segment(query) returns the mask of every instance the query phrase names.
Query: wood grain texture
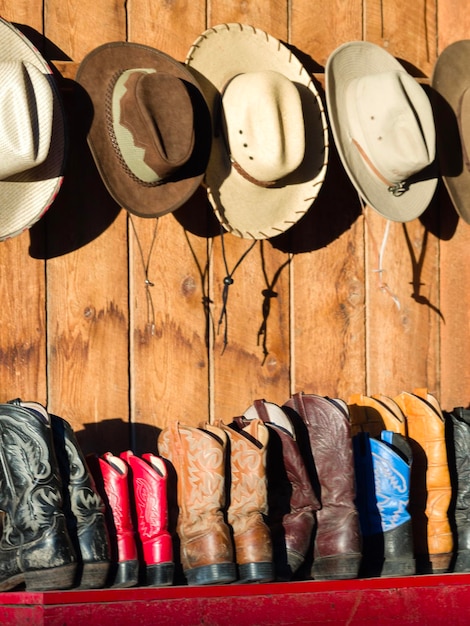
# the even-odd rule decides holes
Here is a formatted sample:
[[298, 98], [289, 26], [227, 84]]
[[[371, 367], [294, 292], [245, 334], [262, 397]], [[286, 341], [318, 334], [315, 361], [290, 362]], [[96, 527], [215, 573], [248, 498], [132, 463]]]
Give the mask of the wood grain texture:
[[[287, 43], [315, 76], [323, 99], [323, 70], [329, 54], [343, 42], [361, 39], [372, 41], [396, 56], [424, 84], [428, 83], [438, 53], [455, 40], [470, 37], [470, 20], [464, 0], [416, 0], [362, 0], [322, 2], [309, 0], [261, 0], [257, 3], [233, 0], [116, 1], [0, 0], [0, 15], [20, 25], [55, 65], [69, 131], [69, 154], [64, 185], [53, 207], [31, 231], [0, 245], [0, 293], [3, 302], [0, 335], [1, 400], [17, 396], [48, 403], [49, 409], [71, 421], [86, 451], [153, 450], [157, 431], [176, 418], [194, 425], [206, 419], [230, 421], [259, 397], [282, 404], [293, 390], [346, 398], [353, 392], [394, 394], [424, 386], [448, 409], [470, 403], [470, 374], [465, 361], [470, 349], [468, 270], [470, 226], [458, 218], [441, 184], [433, 203], [421, 218], [405, 225], [390, 223], [380, 275], [375, 271], [388, 222], [369, 208], [364, 209], [341, 164], [331, 137], [327, 177], [317, 199], [299, 223], [273, 240], [257, 243], [236, 269], [227, 299], [227, 344], [224, 351], [224, 320], [218, 324], [223, 305], [223, 280], [251, 244], [226, 232], [223, 239], [203, 188], [181, 209], [159, 219], [155, 243], [152, 249], [155, 220], [133, 219], [112, 201], [97, 172], [85, 141], [92, 114], [86, 95], [74, 81], [76, 66], [90, 50], [108, 41], [127, 40], [151, 45], [182, 62], [194, 40], [209, 26], [231, 22], [250, 23]], [[148, 294], [155, 310], [149, 318]]]
[[[70, 145], [66, 184], [46, 224], [47, 231], [46, 244], [43, 254], [47, 260], [47, 292], [48, 382], [49, 409], [65, 418], [77, 429], [91, 434], [84, 437], [95, 450], [126, 448], [129, 444], [127, 423], [129, 418], [128, 401], [128, 250], [126, 216], [116, 205], [104, 188], [86, 144], [86, 134], [92, 115], [84, 95], [76, 84], [68, 82], [62, 85], [69, 123]], [[107, 41], [125, 38], [126, 14], [121, 2], [106, 0], [97, 4], [89, 3], [48, 2], [45, 10], [46, 36], [53, 46], [59, 48], [66, 57], [78, 62], [93, 48]]]

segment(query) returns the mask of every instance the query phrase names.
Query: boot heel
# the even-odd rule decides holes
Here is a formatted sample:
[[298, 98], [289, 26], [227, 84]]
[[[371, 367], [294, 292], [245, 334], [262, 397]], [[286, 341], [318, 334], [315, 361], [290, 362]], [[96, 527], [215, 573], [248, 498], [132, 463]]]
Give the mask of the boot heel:
[[191, 569], [184, 572], [188, 583], [188, 585], [200, 585], [223, 584], [234, 582], [237, 577], [235, 564], [231, 563], [218, 563]]
[[174, 563], [171, 562], [167, 563], [160, 563], [147, 566], [146, 571], [146, 585], [151, 587], [170, 586], [173, 584], [174, 568]]
[[269, 582], [274, 580], [274, 573], [273, 564], [270, 562], [254, 562], [252, 563], [247, 563], [239, 565], [239, 571], [240, 583], [265, 582]]
[[109, 568], [109, 563], [105, 562], [90, 563], [84, 563], [80, 579], [79, 586], [80, 589], [92, 589], [103, 588], [106, 584], [108, 578]]
[[312, 576], [315, 580], [351, 579], [357, 578], [362, 557], [361, 554], [354, 554], [352, 555], [342, 555], [323, 558], [314, 561], [311, 572]]
[[77, 563], [71, 563], [66, 565], [54, 568], [31, 571], [25, 571], [24, 576], [25, 584], [28, 591], [39, 591], [62, 590], [69, 589], [74, 586], [77, 567]]
[[112, 565], [108, 574], [108, 578], [109, 586], [113, 588], [127, 588], [136, 586], [138, 584], [139, 572], [139, 567], [140, 565], [138, 560], [131, 560], [127, 561], [121, 561]]

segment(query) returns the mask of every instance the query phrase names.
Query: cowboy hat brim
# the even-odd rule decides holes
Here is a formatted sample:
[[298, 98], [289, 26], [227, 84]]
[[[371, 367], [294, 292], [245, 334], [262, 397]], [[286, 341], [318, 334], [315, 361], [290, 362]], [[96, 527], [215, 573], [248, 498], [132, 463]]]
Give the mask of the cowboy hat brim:
[[[470, 40], [464, 40], [451, 43], [439, 56], [434, 67], [432, 78], [433, 97], [436, 113], [436, 121], [438, 156], [442, 177], [456, 211], [465, 222], [470, 223], [470, 172], [464, 161], [463, 154], [463, 138], [460, 136], [458, 118], [461, 97], [470, 85], [469, 61], [470, 57]], [[470, 148], [466, 145], [465, 150]]]
[[402, 65], [390, 54], [376, 45], [369, 42], [358, 41], [344, 44], [339, 47], [329, 56], [325, 69], [325, 91], [330, 124], [337, 149], [343, 165], [351, 181], [362, 198], [383, 217], [398, 222], [408, 222], [418, 217], [426, 210], [434, 195], [438, 181], [437, 166], [435, 162], [410, 181], [407, 191], [398, 197], [391, 194], [387, 186], [366, 164], [363, 158], [351, 139], [348, 128], [347, 110], [345, 105], [349, 84], [354, 80], [364, 76], [390, 71], [405, 71]]
[[[93, 119], [88, 135], [88, 143], [99, 172], [109, 192], [117, 203], [131, 213], [141, 217], [157, 217], [176, 210], [193, 195], [203, 179], [210, 148], [210, 117], [197, 82], [185, 66], [164, 53], [145, 45], [123, 42], [112, 42], [96, 48], [85, 57], [79, 67], [76, 78], [77, 82], [86, 90], [93, 106]], [[175, 76], [184, 82], [190, 94], [194, 108], [195, 132], [195, 149], [190, 159], [178, 172], [177, 176], [156, 186], [147, 186], [127, 173], [121, 164], [106, 123], [106, 117], [109, 112], [107, 101], [111, 95], [107, 92], [116, 74], [132, 68], [148, 68]]]
[[[325, 178], [328, 156], [328, 131], [323, 105], [311, 76], [292, 52], [278, 40], [261, 30], [237, 23], [218, 25], [206, 31], [194, 42], [187, 55], [186, 64], [197, 79], [204, 93], [213, 121], [213, 135], [211, 152], [205, 178], [209, 199], [220, 222], [227, 231], [242, 238], [263, 239], [281, 234], [298, 221], [308, 210], [317, 196]], [[278, 71], [295, 83], [301, 97], [306, 133], [305, 143], [306, 151], [301, 166], [280, 184], [269, 187], [262, 187], [241, 176], [231, 164], [219, 122], [221, 93], [229, 81], [238, 74], [266, 70]]]
[[[0, 241], [19, 235], [38, 221], [51, 205], [59, 190], [63, 180], [66, 148], [64, 115], [61, 97], [50, 67], [32, 43], [12, 24], [0, 17], [0, 62], [9, 61], [21, 61], [30, 63], [46, 75], [51, 89], [53, 106], [52, 134], [49, 152], [45, 160], [40, 164], [28, 170], [10, 177], [0, 180]], [[38, 100], [37, 107], [41, 107], [42, 103]]]

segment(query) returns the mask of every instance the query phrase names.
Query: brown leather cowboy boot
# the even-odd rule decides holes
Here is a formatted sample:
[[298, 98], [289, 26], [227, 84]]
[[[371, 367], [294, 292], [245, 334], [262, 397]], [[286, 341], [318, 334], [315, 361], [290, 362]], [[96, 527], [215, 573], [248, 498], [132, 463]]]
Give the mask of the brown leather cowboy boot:
[[269, 434], [268, 430], [261, 420], [255, 419], [239, 431], [220, 422], [216, 425], [226, 433], [230, 441], [230, 503], [228, 509], [228, 521], [232, 528], [235, 547], [235, 553], [240, 582], [267, 582], [274, 579], [273, 555], [270, 531], [265, 520], [268, 512], [266, 465], [266, 457]]
[[307, 436], [315, 470], [318, 493], [322, 508], [317, 513], [317, 530], [314, 543], [314, 558], [311, 574], [314, 579], [340, 579], [357, 578], [360, 565], [362, 547], [358, 513], [355, 503], [355, 487], [354, 464], [350, 424], [346, 405], [341, 402], [313, 394], [296, 393], [284, 405], [298, 432], [298, 439], [302, 436], [302, 424], [304, 430], [303, 434]]
[[409, 440], [413, 451], [413, 466], [410, 491], [410, 510], [412, 517], [417, 573], [443, 573], [449, 570], [453, 549], [453, 539], [448, 514], [452, 493], [445, 437], [445, 420], [437, 400], [424, 390], [415, 390], [415, 393], [402, 392], [395, 399], [406, 417]]
[[268, 506], [269, 511], [267, 522], [271, 532], [276, 580], [291, 580], [305, 561], [316, 525], [316, 512], [321, 506], [315, 494], [296, 439], [294, 429], [287, 414], [276, 404], [257, 399], [245, 412], [243, 416], [239, 417], [234, 420], [241, 427], [247, 426], [250, 421], [255, 418], [261, 419], [269, 429], [269, 438], [267, 454]]
[[223, 511], [225, 504], [225, 460], [226, 440], [202, 429], [174, 422], [162, 431], [158, 439], [159, 454], [171, 463], [177, 475], [177, 498], [179, 510], [177, 521], [177, 532], [180, 542], [181, 563], [189, 585], [203, 585], [233, 582], [236, 578], [236, 569], [233, 557], [233, 546], [229, 528], [225, 521]]

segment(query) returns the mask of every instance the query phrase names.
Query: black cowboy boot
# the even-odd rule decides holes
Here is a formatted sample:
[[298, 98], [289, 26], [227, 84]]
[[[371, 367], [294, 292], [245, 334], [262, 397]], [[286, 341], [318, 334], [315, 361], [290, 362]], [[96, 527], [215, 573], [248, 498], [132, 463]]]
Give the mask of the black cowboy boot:
[[64, 485], [64, 509], [71, 539], [75, 544], [79, 563], [78, 570], [77, 583], [82, 589], [100, 588], [105, 586], [108, 578], [110, 563], [110, 544], [105, 515], [105, 505], [97, 490], [91, 474], [72, 428], [64, 419], [51, 414], [51, 419], [55, 448]]
[[66, 518], [69, 535], [73, 543], [78, 560], [78, 564], [75, 583], [82, 588], [99, 588], [105, 586], [110, 564], [110, 553], [109, 540], [105, 516], [105, 505], [97, 490], [73, 430], [67, 421], [48, 412], [40, 403], [15, 400], [11, 403], [18, 403], [23, 407], [49, 417], [52, 429], [53, 441], [63, 487], [63, 508]]
[[449, 413], [451, 421], [451, 437], [448, 438], [451, 444], [449, 459], [452, 470], [451, 475], [453, 482], [455, 501], [455, 527], [457, 544], [456, 548], [455, 561], [453, 568], [453, 572], [470, 572], [470, 566], [470, 410], [459, 407]]
[[76, 568], [76, 555], [67, 530], [65, 517], [62, 508], [61, 479], [53, 445], [50, 421], [47, 416], [22, 407], [9, 404], [0, 404], [0, 508], [3, 513], [3, 525], [0, 543], [0, 591], [6, 591], [24, 583], [27, 589], [40, 591], [71, 588], [74, 584]]

